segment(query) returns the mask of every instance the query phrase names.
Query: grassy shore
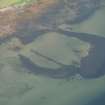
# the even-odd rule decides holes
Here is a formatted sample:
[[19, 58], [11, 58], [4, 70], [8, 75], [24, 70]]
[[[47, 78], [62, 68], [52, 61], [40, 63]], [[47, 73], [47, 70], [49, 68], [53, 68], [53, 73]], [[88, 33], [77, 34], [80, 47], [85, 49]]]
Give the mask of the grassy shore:
[[0, 0], [0, 8], [3, 8], [14, 5], [25, 5], [26, 3], [37, 2], [39, 0]]

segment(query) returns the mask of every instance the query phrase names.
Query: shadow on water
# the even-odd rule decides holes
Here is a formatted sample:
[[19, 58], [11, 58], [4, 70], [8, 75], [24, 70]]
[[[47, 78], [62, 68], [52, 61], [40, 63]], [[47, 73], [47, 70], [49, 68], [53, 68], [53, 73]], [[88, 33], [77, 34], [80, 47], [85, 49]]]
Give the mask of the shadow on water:
[[101, 37], [94, 35], [86, 33], [78, 33], [66, 31], [59, 31], [60, 33], [64, 33], [65, 35], [74, 37], [79, 38], [79, 39], [84, 41], [90, 43], [92, 47], [89, 53], [89, 56], [85, 57], [81, 62], [81, 66], [79, 70], [80, 70], [80, 74], [84, 77], [89, 78], [94, 78], [99, 77], [105, 74], [105, 69], [104, 71], [105, 65], [105, 45], [104, 47], [105, 43], [105, 38], [103, 37]]
[[[19, 55], [23, 65], [31, 72], [35, 74], [47, 75], [47, 76], [55, 78], [66, 78], [70, 76], [72, 76], [78, 73], [85, 78], [96, 78], [104, 75], [105, 73], [105, 69], [104, 71], [105, 65], [105, 38], [90, 34], [86, 33], [82, 33], [72, 32], [59, 30], [57, 31], [56, 32], [66, 35], [66, 36], [79, 38], [79, 39], [84, 41], [90, 43], [92, 47], [90, 51], [88, 56], [82, 59], [81, 63], [80, 68], [74, 67], [76, 66], [71, 66], [63, 65], [58, 62], [51, 60], [53, 59], [47, 58], [48, 59], [54, 62], [55, 63], [59, 63], [61, 66], [61, 68], [56, 70], [44, 68], [40, 67], [36, 65], [28, 58], [22, 55]], [[42, 55], [40, 56], [44, 56], [44, 57], [46, 56]], [[35, 51], [34, 53], [36, 53]]]
[[19, 55], [20, 59], [22, 62], [23, 66], [27, 68], [29, 71], [27, 72], [34, 73], [36, 75], [42, 75], [54, 78], [68, 78], [68, 77], [73, 75], [76, 74], [79, 68], [77, 68], [73, 66], [63, 66], [63, 67], [56, 70], [50, 69], [45, 68], [38, 66], [35, 64], [28, 58], [22, 55]]

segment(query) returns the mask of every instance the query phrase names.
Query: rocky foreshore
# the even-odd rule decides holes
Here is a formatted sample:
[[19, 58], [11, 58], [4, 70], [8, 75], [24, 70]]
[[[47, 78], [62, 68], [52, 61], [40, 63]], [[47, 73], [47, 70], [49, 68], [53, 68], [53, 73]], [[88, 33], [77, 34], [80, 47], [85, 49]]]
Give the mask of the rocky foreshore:
[[[70, 25], [75, 24], [82, 21], [86, 19], [95, 12], [98, 8], [102, 7], [104, 0], [85, 0], [41, 0], [37, 3], [35, 3], [18, 7], [14, 6], [0, 9], [0, 20], [3, 20], [1, 21], [0, 22], [0, 37], [7, 37], [15, 34], [20, 36], [25, 32], [23, 31], [28, 31], [28, 32], [32, 30], [33, 31], [34, 29], [34, 32], [38, 30], [39, 32], [40, 27], [47, 27], [45, 28], [41, 28], [41, 31], [45, 29], [52, 29], [56, 30], [60, 25], [64, 24], [68, 24]], [[24, 37], [27, 36], [26, 34]], [[88, 12], [85, 12], [86, 11]]]

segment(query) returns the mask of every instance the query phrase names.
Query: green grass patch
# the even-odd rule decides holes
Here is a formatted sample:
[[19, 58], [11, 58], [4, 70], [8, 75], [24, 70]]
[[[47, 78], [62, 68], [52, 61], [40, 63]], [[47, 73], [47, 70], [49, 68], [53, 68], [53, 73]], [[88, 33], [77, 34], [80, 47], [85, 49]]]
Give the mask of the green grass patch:
[[0, 8], [3, 8], [14, 5], [22, 5], [33, 2], [37, 2], [39, 0], [0, 0]]

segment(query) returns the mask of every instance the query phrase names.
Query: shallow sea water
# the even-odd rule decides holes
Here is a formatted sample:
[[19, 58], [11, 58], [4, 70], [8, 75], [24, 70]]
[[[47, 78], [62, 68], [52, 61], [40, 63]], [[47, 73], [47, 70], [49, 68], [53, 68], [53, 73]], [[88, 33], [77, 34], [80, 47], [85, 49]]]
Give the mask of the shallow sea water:
[[[53, 36], [52, 35], [48, 37], [48, 33], [35, 39], [33, 43], [25, 45], [22, 50], [17, 52], [11, 51], [5, 52], [7, 51], [4, 47], [8, 48], [8, 46], [4, 44], [5, 45], [1, 45], [1, 49], [0, 53], [3, 57], [0, 57], [0, 68], [1, 66], [0, 75], [0, 105], [105, 105], [105, 76], [103, 70], [101, 75], [99, 77], [89, 78], [85, 78], [83, 77], [79, 74], [78, 73], [72, 76], [65, 77], [61, 78], [60, 79], [58, 75], [57, 72], [51, 72], [52, 73], [57, 76], [58, 76], [58, 78], [56, 78], [46, 75], [48, 76], [44, 75], [44, 70], [42, 74], [31, 71], [31, 68], [36, 66], [33, 66], [26, 69], [22, 64], [18, 54], [30, 58], [33, 63], [43, 68], [37, 68], [43, 70], [47, 68], [53, 68], [53, 71], [56, 71], [55, 67], [56, 68], [61, 68], [62, 64], [63, 66], [71, 64], [72, 60], [81, 63], [81, 56], [89, 57], [85, 55], [87, 55], [91, 53], [86, 53], [88, 49], [89, 45], [95, 49], [94, 51], [95, 59], [91, 63], [89, 62], [88, 62], [84, 65], [86, 66], [80, 65], [80, 67], [83, 71], [86, 67], [86, 70], [90, 69], [90, 74], [92, 70], [93, 69], [99, 68], [97, 72], [99, 74], [102, 68], [103, 69], [104, 69], [105, 59], [104, 61], [105, 54], [104, 56], [105, 49], [104, 44], [105, 44], [104, 40], [105, 34], [105, 20], [104, 22], [105, 16], [105, 10], [104, 8], [99, 10], [87, 20], [79, 24], [75, 25], [72, 29], [73, 33], [72, 32], [64, 31], [57, 31], [55, 32], [59, 35], [56, 35], [54, 31]], [[78, 54], [73, 52], [74, 48], [76, 48], [80, 49], [81, 45], [83, 47], [82, 52], [83, 53], [78, 55]], [[41, 54], [37, 53], [36, 54], [32, 53], [32, 49], [39, 51], [40, 51]], [[66, 36], [58, 36], [63, 32], [64, 32]], [[98, 42], [98, 37], [100, 37], [101, 42]], [[61, 52], [63, 52], [64, 53], [63, 58]], [[69, 33], [70, 37], [69, 38], [67, 33]], [[88, 66], [92, 66], [90, 65], [92, 64], [93, 68]], [[96, 37], [97, 41], [93, 38]], [[103, 64], [99, 64], [100, 61]], [[71, 45], [73, 43], [75, 46]], [[96, 49], [94, 47], [96, 44]], [[96, 50], [98, 53], [95, 53]], [[87, 35], [86, 39], [85, 35]], [[57, 54], [56, 56], [56, 52], [57, 50]], [[86, 61], [90, 61], [90, 58], [89, 60]], [[35, 69], [34, 67], [32, 70]], [[103, 48], [100, 47], [102, 46]], [[96, 58], [97, 55], [97, 60]], [[66, 57], [67, 59], [64, 58]]]

